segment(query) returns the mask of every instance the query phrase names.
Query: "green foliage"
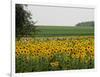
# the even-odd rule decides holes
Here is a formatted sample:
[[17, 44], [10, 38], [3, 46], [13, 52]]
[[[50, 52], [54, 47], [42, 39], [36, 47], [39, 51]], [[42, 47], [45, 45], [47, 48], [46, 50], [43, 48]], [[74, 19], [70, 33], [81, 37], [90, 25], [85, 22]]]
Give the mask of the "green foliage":
[[91, 26], [89, 27], [94, 27], [94, 21], [89, 21], [85, 22], [82, 22], [75, 25], [78, 26], [82, 26], [86, 27]]
[[36, 23], [32, 21], [31, 13], [24, 9], [26, 6], [27, 8], [27, 5], [21, 4], [16, 4], [15, 9], [16, 9], [15, 13], [16, 17], [16, 25], [15, 23], [16, 27], [16, 37], [23, 36], [29, 36], [29, 35], [31, 31], [35, 32], [35, 29], [34, 24]]
[[[81, 60], [81, 62], [79, 58], [72, 58], [70, 55], [66, 54], [55, 54], [55, 57], [54, 55], [53, 60], [58, 61], [59, 62], [59, 66], [60, 70], [65, 70], [78, 69], [87, 69], [94, 68], [94, 60], [88, 56], [85, 56], [87, 57], [83, 59], [85, 60]], [[88, 63], [87, 61], [88, 59]]]
[[[94, 59], [90, 58], [92, 57], [87, 56], [84, 58], [85, 59], [80, 61], [79, 58], [73, 58], [68, 54], [57, 53], [57, 55], [56, 53], [50, 61], [48, 58], [44, 57], [33, 57], [30, 55], [27, 57], [26, 57], [23, 55], [17, 56], [16, 59], [16, 73], [32, 72], [47, 71], [52, 71], [61, 70], [65, 70], [80, 69], [87, 69], [94, 68]], [[58, 67], [54, 67], [50, 64], [53, 62], [57, 62], [60, 64], [58, 65], [56, 66]]]
[[21, 73], [25, 72], [29, 72], [40, 71], [48, 71], [49, 69], [49, 63], [48, 59], [43, 57], [41, 58], [37, 57], [33, 58], [30, 54], [30, 56], [28, 56], [28, 60], [24, 55], [19, 55], [21, 56], [16, 57], [16, 73], [23, 72]]

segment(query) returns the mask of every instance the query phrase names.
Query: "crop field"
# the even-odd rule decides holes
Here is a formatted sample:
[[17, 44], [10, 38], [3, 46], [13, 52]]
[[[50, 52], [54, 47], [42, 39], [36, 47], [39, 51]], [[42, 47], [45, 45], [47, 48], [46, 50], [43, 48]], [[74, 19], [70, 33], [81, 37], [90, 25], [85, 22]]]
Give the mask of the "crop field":
[[[22, 73], [41, 72], [56, 71], [60, 71], [67, 70], [65, 71], [76, 70], [81, 70], [94, 69], [95, 67], [95, 41], [95, 36], [94, 29], [95, 31], [94, 9], [73, 7], [69, 7], [51, 6], [44, 6], [24, 4], [16, 4], [15, 7], [15, 13], [14, 11], [15, 17], [15, 30], [11, 30], [14, 31], [15, 31], [15, 43], [11, 42], [16, 45], [14, 46], [16, 47], [12, 48], [13, 53], [12, 56], [14, 56], [15, 63], [14, 64], [15, 73]], [[13, 64], [13, 59], [12, 62]]]
[[16, 71], [17, 73], [22, 72], [34, 72], [45, 71], [62, 70], [80, 69], [85, 69], [94, 68], [94, 37], [90, 36], [86, 37], [80, 36], [82, 37], [78, 37], [70, 38], [71, 37], [64, 39], [66, 38], [62, 39], [64, 38], [55, 39], [51, 40], [52, 39], [39, 39], [35, 40], [32, 38], [23, 38], [16, 42]]
[[[94, 27], [72, 27], [68, 26], [70, 27], [62, 26], [37, 26], [37, 30], [38, 30], [35, 34], [36, 37], [46, 37], [59, 36], [88, 36], [91, 35], [89, 36], [94, 35]], [[31, 33], [32, 35], [34, 34], [32, 33]]]
[[[92, 27], [65, 27], [57, 26], [59, 27], [53, 26], [40, 26], [36, 29], [39, 30], [35, 33], [35, 37], [22, 37], [22, 38], [18, 40], [16, 38], [16, 73], [32, 72], [49, 71], [61, 70], [84, 69], [89, 69], [94, 68], [94, 28]], [[33, 36], [33, 33], [32, 34]]]
[[32, 72], [49, 71], [66, 70], [86, 69], [88, 69], [94, 68], [94, 31], [93, 27], [59, 27], [51, 27], [47, 26], [49, 27], [37, 27], [39, 31], [36, 35], [35, 33], [35, 37], [23, 37], [18, 40], [16, 38], [16, 73]]

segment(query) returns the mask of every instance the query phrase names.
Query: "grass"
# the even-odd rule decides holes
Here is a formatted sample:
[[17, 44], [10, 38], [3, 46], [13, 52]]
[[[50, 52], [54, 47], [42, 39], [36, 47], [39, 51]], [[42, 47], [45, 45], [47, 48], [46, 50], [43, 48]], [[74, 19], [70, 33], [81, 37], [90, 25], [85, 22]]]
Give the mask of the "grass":
[[[61, 36], [87, 36], [94, 35], [94, 27], [77, 27], [63, 26], [37, 26], [37, 30], [38, 30], [35, 34], [36, 37], [48, 37]], [[32, 35], [34, 34], [32, 33], [31, 33]]]

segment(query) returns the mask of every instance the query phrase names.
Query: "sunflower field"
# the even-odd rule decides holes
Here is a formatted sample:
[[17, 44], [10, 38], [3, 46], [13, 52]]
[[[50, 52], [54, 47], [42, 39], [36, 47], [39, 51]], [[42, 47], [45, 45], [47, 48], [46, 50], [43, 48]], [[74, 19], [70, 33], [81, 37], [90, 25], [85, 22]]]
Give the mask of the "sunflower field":
[[47, 71], [65, 70], [88, 69], [94, 68], [94, 37], [92, 36], [72, 36], [67, 37], [57, 37], [37, 38], [26, 38], [24, 37], [19, 40], [16, 40], [16, 66], [15, 64], [16, 69], [16, 73], [32, 72]]

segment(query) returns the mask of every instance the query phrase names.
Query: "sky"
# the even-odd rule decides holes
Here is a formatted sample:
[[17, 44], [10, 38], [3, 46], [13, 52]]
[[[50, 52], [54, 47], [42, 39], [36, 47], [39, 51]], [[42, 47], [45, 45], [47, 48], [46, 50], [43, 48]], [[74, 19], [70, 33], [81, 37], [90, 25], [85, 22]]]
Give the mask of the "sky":
[[77, 23], [82, 22], [89, 21], [93, 21], [94, 19], [94, 9], [90, 8], [82, 8], [68, 7], [57, 7], [51, 6], [53, 7], [49, 6], [45, 6], [33, 5], [28, 5], [28, 7], [26, 9], [31, 12], [32, 16], [32, 20], [35, 21], [36, 21], [38, 22], [34, 25], [41, 25], [48, 26], [46, 25], [55, 26], [75, 26]]

